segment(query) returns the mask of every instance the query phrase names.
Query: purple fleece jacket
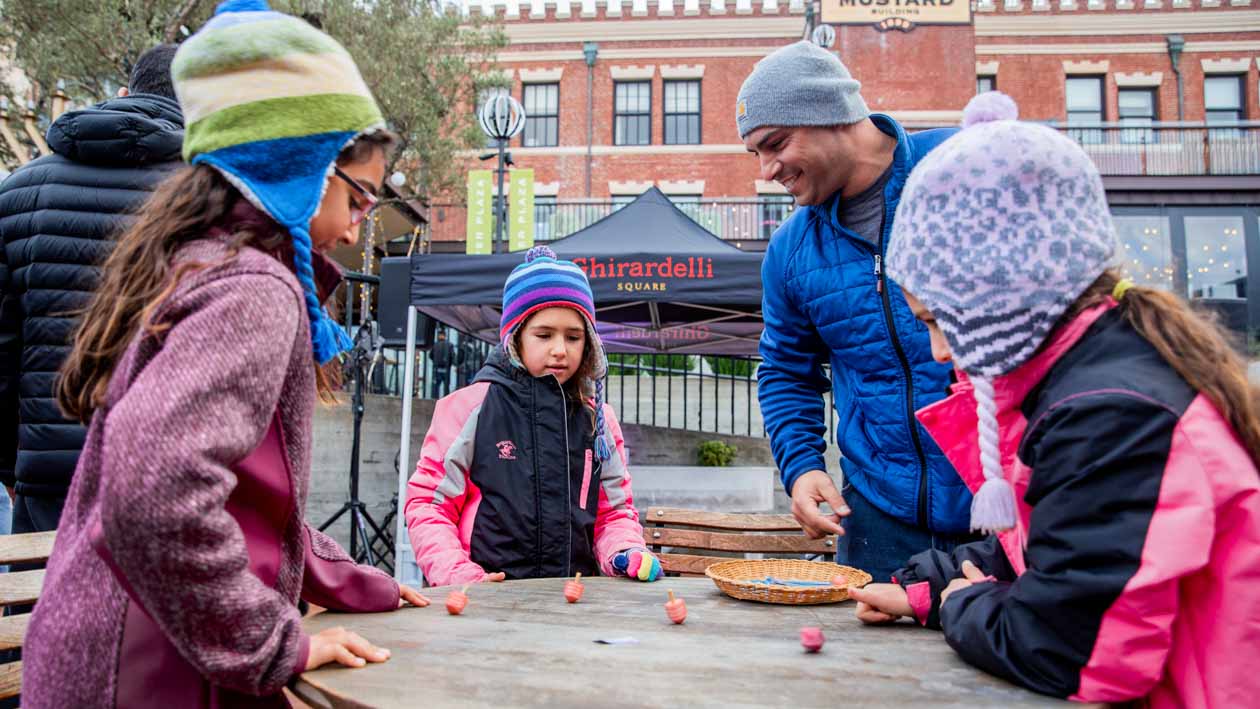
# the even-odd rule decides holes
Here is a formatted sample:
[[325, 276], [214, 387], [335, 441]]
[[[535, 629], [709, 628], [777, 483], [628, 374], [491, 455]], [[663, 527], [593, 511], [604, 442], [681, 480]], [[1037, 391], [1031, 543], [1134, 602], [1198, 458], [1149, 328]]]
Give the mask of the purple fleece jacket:
[[[233, 259], [186, 277], [160, 309], [158, 318], [172, 326], [160, 337], [136, 336], [112, 375], [105, 405], [95, 412], [68, 497], [40, 599], [31, 619], [24, 652], [23, 707], [110, 707], [126, 704], [201, 706], [284, 705], [280, 689], [305, 665], [309, 646], [296, 605], [299, 595], [336, 610], [383, 611], [398, 607], [398, 586], [386, 573], [354, 564], [332, 540], [309, 527], [303, 520], [309, 477], [312, 414], [315, 396], [313, 359], [301, 288], [286, 260], [246, 247]], [[216, 263], [228, 258], [227, 231], [218, 230], [181, 248], [175, 260]], [[335, 266], [317, 256], [316, 272], [324, 286], [340, 278]], [[259, 214], [242, 202], [232, 213], [235, 221], [255, 222]]]

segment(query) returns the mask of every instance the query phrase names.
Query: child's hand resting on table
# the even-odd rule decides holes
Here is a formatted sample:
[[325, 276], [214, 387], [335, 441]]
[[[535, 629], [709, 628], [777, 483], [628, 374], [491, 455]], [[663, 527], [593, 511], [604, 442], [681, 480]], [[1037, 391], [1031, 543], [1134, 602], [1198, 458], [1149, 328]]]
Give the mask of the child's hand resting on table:
[[399, 584], [399, 591], [400, 595], [399, 602], [399, 607], [409, 604], [416, 607], [427, 607], [430, 603], [429, 599], [414, 589], [404, 584]]
[[628, 577], [637, 579], [641, 581], [651, 582], [657, 580], [663, 573], [659, 560], [646, 549], [627, 549], [617, 554], [613, 560], [613, 567], [615, 571]]
[[861, 588], [849, 588], [849, 596], [857, 601], [856, 617], [861, 621], [868, 624], [881, 624], [894, 622], [900, 617], [914, 615], [905, 591], [898, 583], [873, 583]]
[[309, 638], [309, 650], [305, 670], [309, 671], [333, 662], [349, 667], [362, 667], [368, 662], [383, 662], [391, 656], [389, 650], [375, 646], [357, 634], [342, 627], [336, 627], [321, 631]]

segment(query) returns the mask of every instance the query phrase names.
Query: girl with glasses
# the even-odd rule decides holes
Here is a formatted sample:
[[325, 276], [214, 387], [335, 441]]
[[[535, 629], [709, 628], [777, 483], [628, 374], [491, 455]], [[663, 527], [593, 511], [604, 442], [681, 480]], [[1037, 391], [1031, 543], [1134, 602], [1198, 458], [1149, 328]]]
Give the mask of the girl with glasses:
[[191, 165], [165, 182], [114, 246], [59, 377], [58, 400], [65, 413], [90, 425], [24, 650], [23, 706], [286, 706], [281, 690], [296, 674], [333, 661], [353, 667], [387, 659], [388, 652], [341, 628], [309, 636], [302, 630], [298, 598], [338, 611], [379, 612], [428, 601], [376, 569], [357, 565], [331, 540], [303, 521], [310, 475], [312, 414], [317, 394], [332, 399], [333, 383], [322, 368], [352, 343], [320, 306], [341, 278], [325, 251], [357, 242], [360, 224], [374, 203], [394, 140], [350, 56], [334, 40], [298, 19], [271, 11], [262, 0], [222, 2], [207, 25], [181, 45], [171, 75], [187, 121], [182, 154]]

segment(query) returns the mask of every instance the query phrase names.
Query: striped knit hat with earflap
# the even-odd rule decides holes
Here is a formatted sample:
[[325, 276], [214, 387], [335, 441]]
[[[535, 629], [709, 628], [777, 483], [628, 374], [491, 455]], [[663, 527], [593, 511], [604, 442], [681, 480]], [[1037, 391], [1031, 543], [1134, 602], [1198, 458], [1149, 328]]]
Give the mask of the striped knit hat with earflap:
[[351, 57], [335, 40], [298, 18], [272, 11], [265, 0], [231, 0], [220, 3], [206, 25], [181, 45], [172, 63], [172, 80], [185, 117], [184, 159], [194, 165], [203, 164], [214, 167], [250, 201], [288, 231], [294, 243], [296, 274], [303, 287], [315, 360], [323, 364], [353, 345], [343, 330], [327, 316], [318, 300], [313, 275], [309, 226], [318, 209], [339, 152], [362, 134], [384, 128], [384, 119]]
[[971, 528], [991, 532], [1012, 528], [1017, 520], [1014, 494], [1002, 471], [993, 378], [1011, 372], [1032, 358], [1069, 306], [1111, 265], [1117, 240], [1099, 173], [1092, 160], [1077, 143], [1048, 126], [1017, 121], [1018, 107], [1004, 93], [988, 92], [973, 98], [964, 111], [964, 129], [927, 155], [906, 181], [892, 230], [886, 263], [888, 275], [930, 309], [948, 341], [957, 366], [970, 375], [977, 402], [981, 462], [986, 481], [973, 498]]
[[526, 252], [525, 262], [515, 267], [505, 282], [500, 330], [501, 343], [514, 365], [524, 368], [515, 346], [513, 335], [535, 312], [551, 307], [566, 307], [576, 310], [583, 318], [587, 332], [588, 354], [593, 364], [590, 379], [579, 383], [582, 397], [593, 400], [595, 412], [595, 451], [599, 461], [609, 460], [611, 450], [606, 439], [603, 409], [603, 382], [607, 369], [607, 360], [596, 326], [593, 294], [585, 272], [572, 261], [560, 260], [552, 250], [545, 246], [537, 246]]

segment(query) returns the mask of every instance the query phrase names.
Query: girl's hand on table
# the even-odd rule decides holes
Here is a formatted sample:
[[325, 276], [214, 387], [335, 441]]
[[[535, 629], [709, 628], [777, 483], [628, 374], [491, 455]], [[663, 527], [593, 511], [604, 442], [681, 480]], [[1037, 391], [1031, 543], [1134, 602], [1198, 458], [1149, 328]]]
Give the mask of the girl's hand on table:
[[496, 572], [494, 573], [486, 573], [481, 581], [484, 582], [503, 582], [505, 579], [505, 572]]
[[961, 566], [961, 570], [964, 576], [960, 578], [953, 579], [941, 593], [941, 604], [943, 605], [948, 597], [955, 591], [969, 587], [975, 583], [991, 580], [988, 576], [969, 560], [964, 560]]
[[357, 634], [340, 627], [335, 627], [320, 632], [310, 638], [309, 652], [305, 670], [309, 671], [333, 662], [349, 667], [363, 667], [368, 661], [376, 663], [383, 662], [389, 658], [390, 654], [389, 650], [375, 646]]
[[421, 594], [416, 590], [404, 584], [399, 584], [399, 590], [400, 594], [399, 603], [399, 607], [409, 604], [416, 607], [425, 607], [430, 605], [430, 600]]
[[651, 583], [664, 575], [660, 562], [655, 556], [645, 549], [627, 549], [617, 554], [614, 558], [612, 564], [615, 571], [630, 578]]
[[893, 622], [901, 617], [914, 615], [905, 591], [898, 583], [873, 583], [861, 588], [849, 588], [849, 596], [857, 601], [856, 617], [865, 624], [884, 624]]

